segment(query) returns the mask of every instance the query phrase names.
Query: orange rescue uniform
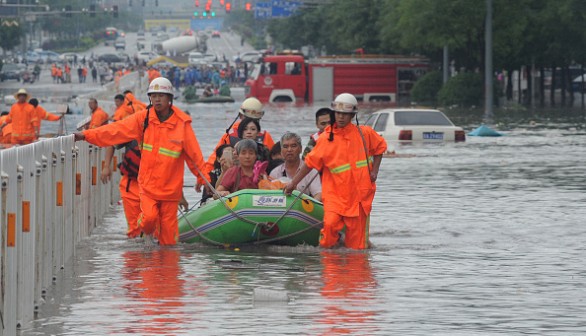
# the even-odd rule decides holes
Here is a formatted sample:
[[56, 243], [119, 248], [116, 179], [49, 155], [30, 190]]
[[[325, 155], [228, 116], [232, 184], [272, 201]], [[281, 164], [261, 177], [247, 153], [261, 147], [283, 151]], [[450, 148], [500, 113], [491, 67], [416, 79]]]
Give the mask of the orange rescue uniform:
[[139, 236], [141, 232], [141, 229], [138, 225], [138, 220], [141, 213], [139, 191], [139, 187], [137, 179], [122, 175], [119, 186], [119, 190], [121, 196], [128, 227], [127, 234], [128, 238], [133, 238]]
[[[365, 142], [364, 144], [357, 126], [352, 123], [343, 128], [334, 127], [334, 141], [328, 140], [332, 126], [328, 126], [320, 137], [314, 149], [305, 157], [305, 164], [309, 167], [322, 172], [322, 195], [324, 206], [324, 225], [320, 237], [320, 247], [331, 247], [337, 243], [339, 238], [339, 232], [345, 227], [345, 246], [356, 250], [368, 248], [369, 217], [376, 188], [376, 184], [371, 181], [366, 156], [370, 158], [368, 165], [372, 166], [372, 156], [381, 155], [386, 151], [387, 146], [385, 140], [371, 128], [366, 126], [361, 127]], [[364, 154], [366, 146], [368, 153]]]
[[139, 110], [146, 109], [147, 105], [141, 101], [136, 98], [131, 92], [128, 92], [125, 96], [125, 102], [130, 102], [134, 108], [134, 109]]
[[147, 129], [143, 132], [147, 111], [138, 112], [120, 121], [95, 129], [83, 131], [86, 141], [99, 146], [108, 146], [136, 140], [142, 145], [140, 170], [138, 176], [141, 210], [139, 226], [146, 235], [154, 234], [159, 237], [160, 245], [172, 245], [176, 244], [179, 234], [177, 217], [178, 203], [182, 195], [184, 168], [185, 162], [194, 175], [198, 177], [198, 182], [203, 184], [203, 178], [198, 174], [198, 169], [203, 171], [204, 163], [199, 144], [191, 126], [191, 118], [177, 107], [172, 106], [174, 113], [164, 122], [160, 121], [155, 111], [150, 111]]
[[22, 103], [16, 102], [18, 103], [13, 104], [5, 122], [8, 123], [12, 123], [12, 127], [11, 144], [28, 144], [32, 142], [36, 139], [36, 131], [39, 126], [39, 121], [35, 111], [34, 106], [26, 102]]
[[124, 119], [132, 114], [133, 113], [129, 113], [127, 106], [126, 106], [123, 104], [116, 109], [112, 118], [115, 121], [119, 121]]
[[88, 128], [91, 129], [97, 128], [107, 123], [109, 118], [109, 115], [99, 107], [97, 107], [92, 113], [92, 115]]
[[[2, 132], [0, 135], [0, 143], [3, 144], [11, 144], [12, 124], [6, 124], [4, 128], [3, 127]], [[0, 125], [4, 124], [8, 116], [9, 115], [2, 115], [4, 116], [0, 116]]]
[[[206, 162], [206, 169], [204, 172], [209, 180], [209, 174], [214, 168], [214, 163], [216, 159], [216, 150], [221, 146], [225, 144], [230, 144], [230, 137], [238, 137], [238, 128], [240, 124], [241, 120], [237, 120], [233, 125], [229, 132], [223, 134], [223, 135], [217, 144]], [[261, 140], [262, 144], [270, 151], [274, 145], [274, 141], [271, 135], [268, 131], [261, 131], [258, 135], [259, 140]]]

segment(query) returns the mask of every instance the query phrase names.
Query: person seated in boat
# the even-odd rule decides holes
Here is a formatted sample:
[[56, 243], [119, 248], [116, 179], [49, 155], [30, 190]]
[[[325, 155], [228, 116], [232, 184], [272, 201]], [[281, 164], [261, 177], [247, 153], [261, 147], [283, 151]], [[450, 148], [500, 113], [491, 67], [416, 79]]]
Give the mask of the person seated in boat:
[[243, 119], [238, 128], [238, 139], [231, 138], [231, 144], [233, 140], [236, 144], [243, 139], [250, 139], [256, 142], [258, 147], [257, 150], [257, 160], [262, 162], [263, 161], [269, 161], [269, 151], [265, 145], [257, 141], [259, 132], [261, 132], [261, 128], [258, 119], [248, 118]]
[[[224, 144], [216, 149], [216, 160], [214, 163], [214, 169], [209, 173], [210, 178], [210, 182], [212, 186], [217, 187], [225, 172], [229, 170], [234, 164], [233, 157], [233, 153], [234, 147], [229, 144]], [[205, 201], [213, 196], [212, 192], [206, 188], [203, 190], [201, 204], [205, 203]]]
[[[287, 132], [281, 137], [281, 153], [284, 160], [284, 163], [278, 166], [271, 171], [269, 176], [274, 180], [278, 180], [286, 184], [286, 183], [290, 182], [300, 169], [301, 165], [301, 157], [302, 145], [300, 136], [295, 133]], [[320, 202], [322, 198], [322, 189], [320, 176], [318, 171], [313, 169], [296, 185], [296, 190], [297, 190], [314, 198]]]
[[211, 85], [206, 85], [202, 94], [203, 99], [204, 98], [211, 97], [214, 95]]
[[274, 168], [280, 165], [284, 162], [284, 160], [281, 153], [281, 148], [280, 141], [278, 141], [269, 152], [269, 163], [267, 168], [267, 172], [271, 172]]
[[231, 92], [230, 87], [224, 79], [221, 83], [219, 91], [219, 95], [221, 96], [225, 96], [229, 97], [231, 96]]
[[[260, 120], [264, 115], [263, 105], [257, 98], [249, 97], [242, 102], [238, 111], [238, 115], [228, 127], [215, 147], [216, 148], [223, 144], [232, 143], [232, 137], [238, 138], [238, 128], [241, 122], [245, 118], [250, 118], [257, 119], [260, 124]], [[264, 144], [267, 149], [270, 151], [274, 144], [274, 140], [269, 132], [265, 130], [266, 131], [259, 131], [257, 137], [257, 142]], [[206, 162], [206, 170], [202, 172], [206, 175], [213, 169], [213, 164], [215, 160], [215, 149], [208, 158]], [[202, 186], [199, 182], [196, 186], [196, 191], [201, 192]]]
[[306, 147], [303, 152], [302, 156], [302, 160], [304, 160], [306, 155], [314, 148], [320, 135], [321, 135], [326, 127], [331, 124], [332, 114], [333, 111], [329, 108], [325, 107], [317, 110], [315, 114], [315, 120], [318, 131], [311, 135]]
[[255, 165], [257, 161], [257, 142], [251, 139], [243, 139], [236, 144], [235, 148], [238, 158], [239, 164], [232, 167], [225, 172], [216, 189], [217, 194], [214, 194], [214, 198], [218, 198], [218, 196], [226, 196], [241, 189], [258, 189], [258, 180], [263, 173], [264, 172], [255, 172]]

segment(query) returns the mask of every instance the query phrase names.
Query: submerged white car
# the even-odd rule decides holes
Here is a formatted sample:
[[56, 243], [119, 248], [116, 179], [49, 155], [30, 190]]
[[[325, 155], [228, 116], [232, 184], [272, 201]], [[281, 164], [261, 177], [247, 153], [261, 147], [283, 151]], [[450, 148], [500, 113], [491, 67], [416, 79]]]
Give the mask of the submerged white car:
[[438, 110], [428, 109], [407, 109], [384, 109], [373, 113], [367, 120], [365, 124], [371, 127], [389, 142], [436, 142], [453, 141], [458, 142], [465, 141], [466, 137], [464, 130], [461, 127], [455, 126], [445, 114]]

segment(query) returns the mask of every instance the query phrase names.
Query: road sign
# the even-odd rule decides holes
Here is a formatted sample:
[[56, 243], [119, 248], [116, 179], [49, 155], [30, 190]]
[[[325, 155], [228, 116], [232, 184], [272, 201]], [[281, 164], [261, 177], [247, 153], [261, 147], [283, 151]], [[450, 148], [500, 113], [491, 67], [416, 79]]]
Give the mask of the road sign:
[[301, 2], [297, 1], [292, 1], [272, 0], [272, 17], [288, 17], [294, 14], [295, 11], [301, 6]]
[[255, 13], [254, 12], [255, 19], [267, 19], [271, 17], [272, 11], [271, 6], [271, 2], [257, 2], [254, 7]]
[[294, 14], [297, 10], [302, 4], [302, 2], [298, 1], [272, 0], [271, 1], [261, 2], [257, 2], [255, 5], [255, 18], [259, 19], [280, 18], [289, 17]]

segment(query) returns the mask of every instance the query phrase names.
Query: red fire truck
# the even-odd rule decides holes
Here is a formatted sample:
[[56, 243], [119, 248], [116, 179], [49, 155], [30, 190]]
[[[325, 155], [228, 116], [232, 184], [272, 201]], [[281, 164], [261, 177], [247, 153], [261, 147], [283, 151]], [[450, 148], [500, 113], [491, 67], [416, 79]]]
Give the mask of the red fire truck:
[[410, 103], [410, 91], [415, 81], [429, 70], [429, 63], [427, 59], [420, 57], [394, 56], [373, 56], [367, 55], [352, 57], [323, 57], [307, 60], [301, 55], [270, 55], [264, 57], [255, 67], [245, 85], [246, 97], [256, 97], [262, 102], [289, 102], [298, 103], [331, 102], [336, 95], [346, 92], [354, 94], [360, 102], [369, 103], [380, 102], [393, 105], [402, 105]]

